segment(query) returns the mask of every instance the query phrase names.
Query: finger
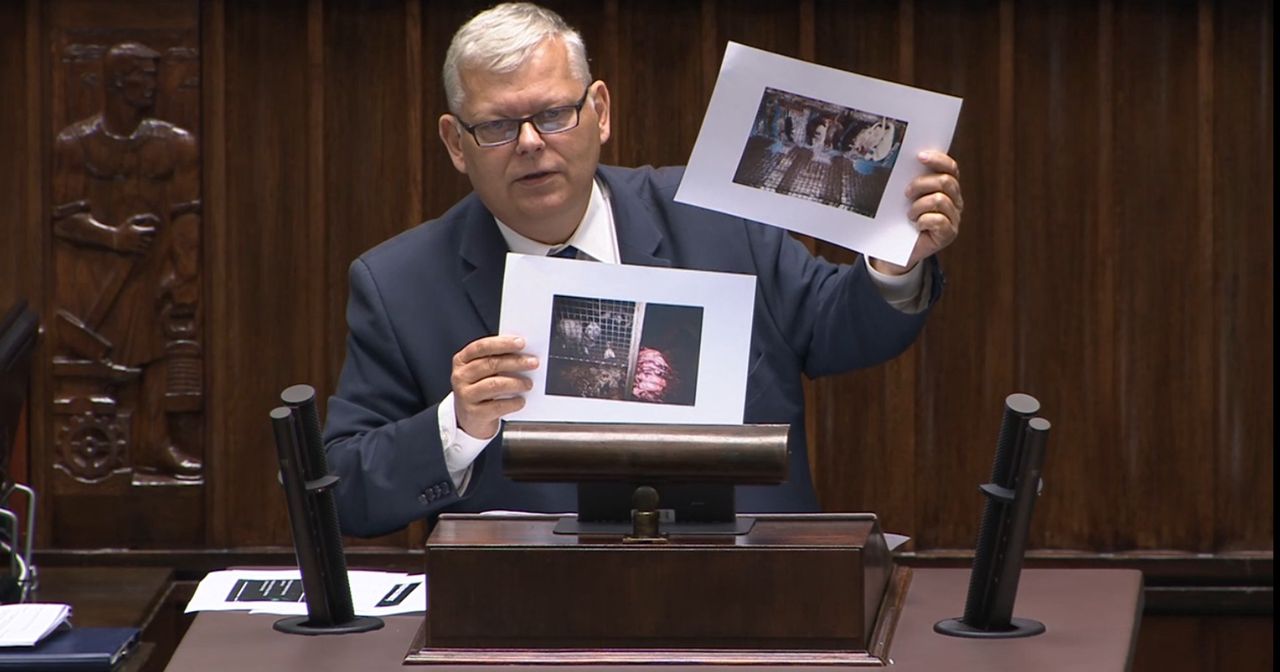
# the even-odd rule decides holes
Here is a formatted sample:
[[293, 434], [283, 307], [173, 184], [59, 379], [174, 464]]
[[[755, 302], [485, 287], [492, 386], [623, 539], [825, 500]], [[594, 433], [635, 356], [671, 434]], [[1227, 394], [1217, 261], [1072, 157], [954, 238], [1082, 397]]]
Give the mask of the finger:
[[960, 175], [958, 163], [947, 154], [940, 151], [926, 150], [919, 153], [917, 157], [919, 161], [934, 172], [943, 173], [959, 178]]
[[931, 235], [935, 240], [944, 245], [956, 237], [957, 229], [954, 221], [939, 213], [931, 212], [920, 217], [916, 222], [917, 231]]
[[519, 396], [488, 401], [483, 404], [485, 412], [496, 418], [499, 418], [519, 410], [526, 405], [526, 399]]
[[525, 341], [522, 337], [499, 335], [480, 338], [468, 344], [454, 356], [453, 365], [455, 369], [472, 361], [489, 356], [518, 352], [525, 347]]
[[537, 357], [515, 353], [510, 354], [496, 355], [476, 359], [454, 368], [452, 381], [455, 389], [467, 385], [474, 384], [487, 378], [536, 369], [538, 365]]
[[906, 192], [906, 196], [913, 200], [934, 192], [940, 192], [946, 194], [958, 207], [963, 208], [963, 197], [960, 183], [953, 175], [940, 173], [931, 173], [916, 178], [909, 183]]
[[515, 396], [473, 404], [460, 403], [460, 400], [455, 399], [455, 409], [458, 426], [473, 437], [484, 438], [494, 436], [499, 428], [498, 422], [504, 416], [519, 410], [524, 407], [525, 401], [523, 397]]
[[526, 404], [525, 398], [520, 396], [489, 400], [472, 405], [468, 409], [468, 419], [478, 421], [478, 423], [486, 425], [523, 408]]
[[465, 385], [455, 389], [455, 396], [469, 407], [474, 407], [489, 401], [516, 397], [532, 389], [532, 381], [524, 376], [513, 375], [489, 376], [470, 385]]
[[923, 216], [930, 213], [939, 213], [958, 224], [960, 219], [961, 211], [946, 193], [935, 192], [916, 199], [908, 210], [908, 220], [917, 221]]

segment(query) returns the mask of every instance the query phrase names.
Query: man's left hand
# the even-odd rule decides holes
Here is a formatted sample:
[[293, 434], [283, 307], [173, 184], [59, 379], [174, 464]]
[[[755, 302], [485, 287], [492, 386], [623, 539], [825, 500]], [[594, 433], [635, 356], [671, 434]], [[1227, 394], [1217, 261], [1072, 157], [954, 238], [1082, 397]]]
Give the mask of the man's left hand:
[[908, 219], [915, 224], [919, 234], [906, 267], [902, 267], [877, 259], [872, 259], [872, 265], [879, 271], [894, 275], [903, 273], [912, 268], [921, 260], [935, 254], [953, 242], [958, 235], [964, 205], [959, 178], [959, 166], [947, 153], [933, 151], [920, 152], [918, 159], [931, 171], [914, 179], [907, 187], [906, 196], [913, 200], [908, 212]]

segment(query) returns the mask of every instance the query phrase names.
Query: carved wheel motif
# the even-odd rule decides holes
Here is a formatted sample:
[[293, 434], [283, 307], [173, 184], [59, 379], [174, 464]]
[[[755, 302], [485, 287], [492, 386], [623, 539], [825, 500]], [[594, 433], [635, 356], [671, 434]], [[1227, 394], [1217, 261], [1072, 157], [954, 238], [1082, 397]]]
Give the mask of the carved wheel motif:
[[127, 468], [127, 458], [130, 414], [126, 412], [115, 415], [106, 415], [87, 412], [63, 417], [58, 422], [56, 428], [56, 443], [62, 451], [55, 466], [81, 481], [94, 482], [103, 480], [116, 471]]

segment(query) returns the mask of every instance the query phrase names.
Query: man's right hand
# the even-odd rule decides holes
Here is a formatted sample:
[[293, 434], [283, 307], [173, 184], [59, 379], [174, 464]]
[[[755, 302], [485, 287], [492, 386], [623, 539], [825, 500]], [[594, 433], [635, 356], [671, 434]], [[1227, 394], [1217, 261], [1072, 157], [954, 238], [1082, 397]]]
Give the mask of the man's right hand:
[[451, 381], [458, 427], [471, 436], [480, 439], [487, 439], [496, 435], [502, 417], [523, 408], [525, 401], [522, 394], [532, 388], [532, 381], [519, 373], [536, 369], [539, 363], [536, 358], [519, 352], [526, 346], [522, 337], [501, 335], [476, 339], [453, 356]]

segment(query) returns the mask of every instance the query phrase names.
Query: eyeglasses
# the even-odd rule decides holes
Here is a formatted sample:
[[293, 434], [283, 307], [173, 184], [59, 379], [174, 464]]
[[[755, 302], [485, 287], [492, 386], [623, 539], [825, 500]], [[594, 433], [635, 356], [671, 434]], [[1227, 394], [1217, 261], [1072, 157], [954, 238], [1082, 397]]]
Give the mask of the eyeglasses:
[[590, 89], [589, 86], [575, 104], [547, 108], [533, 115], [516, 119], [499, 119], [470, 125], [458, 118], [459, 124], [471, 134], [480, 147], [494, 147], [516, 141], [525, 122], [531, 122], [540, 135], [548, 135], [566, 132], [575, 128], [579, 125], [581, 110], [586, 101]]

